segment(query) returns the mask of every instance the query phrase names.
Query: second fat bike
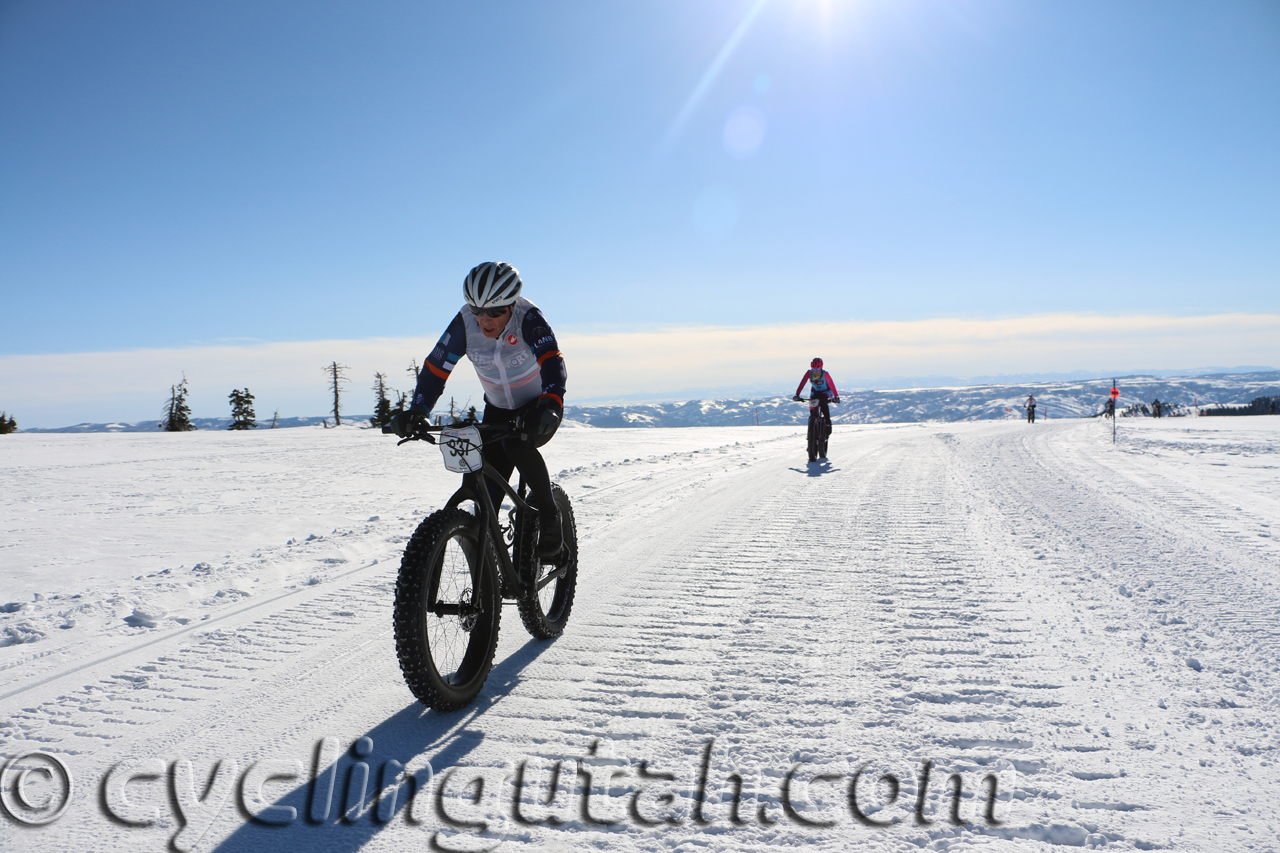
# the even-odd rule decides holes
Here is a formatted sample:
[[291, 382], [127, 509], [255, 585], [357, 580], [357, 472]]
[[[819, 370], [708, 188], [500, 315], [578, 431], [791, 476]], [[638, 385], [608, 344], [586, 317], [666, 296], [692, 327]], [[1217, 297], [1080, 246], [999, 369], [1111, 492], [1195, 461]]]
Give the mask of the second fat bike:
[[799, 402], [808, 402], [810, 408], [807, 429], [807, 446], [808, 460], [810, 463], [827, 459], [828, 443], [832, 430], [832, 424], [829, 412], [823, 403], [834, 403], [839, 401], [820, 395], [814, 395], [806, 400], [798, 396], [793, 399]]

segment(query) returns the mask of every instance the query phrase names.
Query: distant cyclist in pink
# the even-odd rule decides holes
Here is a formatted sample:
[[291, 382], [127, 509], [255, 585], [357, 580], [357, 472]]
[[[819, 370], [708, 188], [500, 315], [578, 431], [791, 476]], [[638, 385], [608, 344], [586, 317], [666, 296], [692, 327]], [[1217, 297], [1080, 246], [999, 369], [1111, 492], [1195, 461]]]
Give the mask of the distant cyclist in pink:
[[[839, 396], [832, 376], [823, 369], [823, 360], [815, 357], [811, 363], [811, 369], [804, 374], [793, 398], [797, 402], [803, 401], [801, 395], [806, 383], [811, 385], [812, 395], [809, 401], [811, 410], [818, 408], [825, 426], [825, 433], [829, 433], [831, 422], [828, 401], [839, 403]], [[820, 443], [817, 458], [826, 459], [826, 437]]]
[[795, 393], [795, 399], [799, 401], [806, 383], [811, 384], [814, 394], [821, 397], [825, 414], [826, 410], [825, 402], [829, 399], [839, 402], [839, 396], [832, 375], [823, 369], [823, 360], [819, 358], [814, 358], [811, 363], [811, 369], [803, 375]]

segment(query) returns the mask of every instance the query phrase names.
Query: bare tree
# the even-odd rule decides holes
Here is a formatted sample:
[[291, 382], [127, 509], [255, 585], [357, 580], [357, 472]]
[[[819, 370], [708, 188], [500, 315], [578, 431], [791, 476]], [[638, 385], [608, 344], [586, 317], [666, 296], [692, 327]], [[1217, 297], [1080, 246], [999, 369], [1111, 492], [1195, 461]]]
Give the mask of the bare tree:
[[329, 387], [333, 395], [333, 407], [332, 411], [335, 419], [335, 426], [340, 425], [340, 394], [341, 386], [347, 382], [347, 376], [345, 371], [349, 368], [334, 361], [329, 365], [322, 368], [330, 376]]

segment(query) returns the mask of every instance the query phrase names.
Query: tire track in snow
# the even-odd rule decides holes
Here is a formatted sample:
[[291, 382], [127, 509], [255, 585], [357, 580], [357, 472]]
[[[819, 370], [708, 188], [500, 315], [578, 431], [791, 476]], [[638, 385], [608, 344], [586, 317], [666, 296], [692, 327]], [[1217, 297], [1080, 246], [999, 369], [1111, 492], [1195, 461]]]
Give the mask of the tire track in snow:
[[[686, 556], [671, 552], [638, 584], [628, 587], [597, 620], [559, 641], [548, 666], [578, 665], [559, 689], [575, 712], [569, 719], [542, 719], [536, 747], [548, 758], [574, 754], [587, 738], [606, 737], [617, 750], [673, 770], [693, 765], [705, 740], [716, 738], [719, 759], [755, 768], [757, 799], [777, 814], [779, 778], [797, 759], [838, 764], [850, 769], [875, 754], [950, 760], [978, 751], [980, 759], [998, 761], [991, 752], [1016, 753], [1041, 747], [1018, 726], [1024, 714], [1045, 714], [1058, 703], [1044, 697], [1058, 685], [1042, 682], [1039, 655], [1006, 656], [1021, 663], [1018, 671], [997, 673], [984, 650], [986, 637], [1028, 630], [1030, 619], [1016, 611], [1014, 591], [1003, 594], [981, 581], [979, 557], [964, 550], [964, 524], [948, 514], [956, 495], [936, 491], [938, 482], [947, 487], [944, 454], [932, 450], [926, 439], [896, 452], [871, 453], [840, 464], [830, 474], [779, 484], [776, 471], [767, 478], [774, 487], [703, 528], [700, 543]], [[735, 844], [764, 845], [767, 838], [814, 839], [792, 826], [735, 830]], [[671, 830], [670, 844], [698, 835], [696, 830]], [[789, 732], [785, 742], [771, 736], [780, 726]], [[591, 827], [575, 827], [591, 845]], [[931, 815], [944, 808], [931, 798]], [[635, 624], [628, 636], [616, 626]]]
[[[197, 703], [202, 716], [227, 715], [249, 703], [246, 693], [263, 692], [270, 697], [281, 685], [260, 683], [266, 673], [289, 668], [325, 667], [334, 656], [344, 654], [351, 635], [365, 634], [371, 621], [384, 634], [390, 633], [391, 566], [382, 565], [376, 577], [368, 577], [370, 566], [351, 574], [366, 575], [337, 588], [304, 596], [284, 595], [257, 603], [185, 631], [133, 647], [57, 676], [61, 679], [99, 670], [94, 679], [70, 691], [52, 689], [45, 683], [29, 686], [22, 693], [48, 696], [36, 704], [11, 713], [1, 733], [0, 746], [6, 752], [39, 748], [75, 755], [93, 754], [102, 743], [144, 734], [148, 724], [175, 711], [190, 712]], [[180, 733], [202, 725], [193, 718], [174, 721]], [[63, 731], [62, 718], [75, 719], [70, 731]], [[169, 732], [166, 740], [179, 740], [185, 735]]]
[[[1219, 497], [1168, 478], [1157, 468], [1142, 468], [1142, 477], [1129, 470], [1130, 458], [1123, 454], [1097, 452], [1093, 442], [1081, 440], [1078, 431], [1068, 440], [1059, 432], [1035, 435], [1035, 443], [1024, 447], [1008, 464], [1024, 471], [1038, 465], [1053, 485], [1050, 489], [1027, 488], [1018, 478], [1007, 483], [1009, 501], [1023, 506], [1055, 527], [1055, 536], [1073, 544], [1082, 564], [1147, 605], [1151, 612], [1144, 621], [1153, 630], [1169, 630], [1169, 618], [1226, 629], [1234, 642], [1231, 657], [1247, 656], [1254, 667], [1268, 669], [1280, 656], [1280, 550], [1273, 541], [1242, 537], [1238, 526], [1218, 523], [1232, 513]], [[1124, 478], [1125, 488], [1100, 486], [1114, 481], [1117, 473]], [[1211, 651], [1204, 643], [1197, 649], [1188, 644], [1189, 653]], [[1073, 431], [1087, 430], [1089, 425], [1069, 425]], [[1102, 534], [1080, 538], [1081, 530]], [[1059, 462], [1056, 469], [1044, 467], [1050, 461]]]
[[[1204, 529], [1175, 508], [1165, 509], [1165, 488], [1182, 488], [1143, 468], [1110, 472], [1091, 458], [1098, 438], [1092, 424], [1066, 422], [1014, 438], [994, 428], [965, 435], [963, 460], [983, 487], [994, 540], [1005, 539], [1004, 552], [1021, 551], [1042, 586], [1027, 588], [1054, 654], [1050, 660], [1070, 701], [1058, 719], [1057, 761], [1048, 763], [1046, 778], [1074, 795], [1072, 806], [1084, 827], [1094, 826], [1107, 838], [1169, 839], [1169, 826], [1186, 826], [1185, 815], [1219, 807], [1202, 792], [1232, 787], [1244, 779], [1261, 789], [1278, 790], [1274, 763], [1276, 742], [1265, 733], [1274, 725], [1276, 700], [1274, 668], [1247, 653], [1260, 640], [1246, 631], [1234, 637], [1210, 627], [1221, 639], [1195, 637], [1168, 614], [1199, 612], [1220, 626], [1222, 613], [1237, 610], [1245, 588], [1233, 587], [1232, 573], [1201, 559], [1186, 559], [1190, 549], [1169, 544], [1199, 537]], [[1148, 497], [1116, 493], [1116, 478], [1149, 484]], [[1193, 655], [1215, 664], [1200, 674], [1187, 666]], [[1217, 581], [1217, 587], [1197, 595], [1183, 585]], [[1262, 815], [1234, 804], [1251, 819], [1240, 827], [1258, 826]], [[1264, 644], [1275, 614], [1271, 611], [1262, 620]], [[1176, 779], [1195, 775], [1199, 784], [1185, 786]], [[1205, 837], [1198, 842], [1213, 847], [1221, 843]], [[1220, 540], [1229, 552], [1234, 540]], [[1080, 761], [1064, 761], [1074, 752]]]
[[[301, 653], [330, 641], [348, 625], [371, 618], [368, 608], [390, 608], [394, 580], [365, 578], [395, 572], [395, 563], [385, 562], [337, 574], [320, 590], [303, 587], [260, 600], [159, 637], [145, 636], [104, 656], [60, 670], [13, 689], [0, 698], [7, 703], [36, 702], [14, 714], [0, 732], [0, 744], [10, 751], [22, 742], [79, 753], [95, 748], [93, 742], [117, 740], [121, 708], [145, 708], [144, 717], [180, 709], [185, 690], [226, 691], [229, 671], [249, 675], [287, 660], [292, 652]], [[725, 466], [724, 455], [753, 446], [737, 444], [665, 455], [661, 476], [654, 478], [639, 461], [606, 473], [613, 487], [627, 486], [628, 501], [651, 510], [671, 504], [671, 480], [679, 478], [685, 490], [705, 487]], [[60, 729], [66, 726], [90, 739], [80, 747]], [[58, 683], [79, 678], [88, 682], [70, 693]], [[390, 617], [373, 620], [381, 634], [390, 634]], [[94, 719], [94, 723], [65, 725], [63, 719]], [[217, 662], [203, 667], [198, 661], [203, 657]], [[139, 727], [131, 722], [126, 728], [135, 732]], [[59, 656], [76, 649], [57, 649]], [[588, 492], [587, 505], [596, 497]], [[14, 665], [32, 662], [29, 657]]]
[[[836, 433], [832, 471], [815, 478], [793, 468], [802, 445], [762, 444], [566, 477], [586, 535], [579, 596], [568, 632], [553, 644], [530, 644], [509, 608], [495, 677], [474, 709], [443, 717], [416, 709], [397, 676], [389, 636], [390, 593], [354, 580], [269, 619], [265, 613], [150, 662], [160, 669], [115, 668], [93, 716], [66, 710], [41, 733], [60, 743], [85, 741], [100, 730], [131, 748], [191, 749], [235, 741], [249, 758], [322, 734], [421, 730], [435, 741], [402, 758], [433, 753], [441, 741], [458, 763], [494, 768], [519, 756], [580, 757], [591, 740], [605, 738], [634, 775], [639, 760], [689, 779], [707, 739], [716, 738], [714, 772], [721, 781], [735, 760], [768, 814], [779, 816], [778, 785], [795, 760], [848, 772], [871, 757], [903, 773], [902, 801], [914, 800], [913, 772], [925, 758], [974, 775], [1014, 765], [1023, 798], [1008, 827], [947, 825], [942, 778], [935, 777], [927, 812], [935, 824], [876, 833], [845, 820], [832, 830], [803, 829], [790, 822], [729, 827], [723, 803], [709, 803], [713, 827], [600, 828], [571, 815], [565, 825], [521, 830], [509, 847], [662, 850], [679, 847], [762, 850], [782, 845], [837, 850], [864, 843], [891, 850], [995, 842], [978, 834], [1008, 838], [1021, 848], [1034, 842], [1168, 845], [1169, 828], [1207, 807], [1201, 796], [1249, 780], [1261, 794], [1253, 806], [1238, 802], [1242, 823], [1261, 828], [1275, 779], [1248, 771], [1226, 743], [1191, 750], [1216, 715], [1257, 716], [1265, 733], [1276, 717], [1257, 708], [1213, 710], [1207, 703], [1238, 693], [1205, 692], [1203, 705], [1174, 705], [1206, 719], [1190, 728], [1154, 704], [1169, 688], [1159, 644], [1132, 625], [1137, 604], [1091, 574], [1095, 556], [1085, 542], [1134, 522], [1131, 509], [1084, 502], [1076, 530], [1060, 521], [1048, 496], [1030, 490], [1029, 470], [1073, 482], [1072, 462], [1054, 462], [1050, 433], [1029, 443], [1006, 425]], [[423, 842], [422, 831], [395, 824], [370, 837], [365, 849], [395, 849]], [[145, 707], [201, 706], [201, 717], [156, 710], [151, 720], [129, 708], [132, 696]], [[822, 798], [800, 808], [809, 815], [840, 810]], [[591, 479], [612, 485], [594, 494], [574, 487]], [[1209, 840], [1188, 836], [1179, 846], [1210, 844]], [[971, 819], [979, 808], [971, 797], [963, 805]], [[1223, 828], [1228, 848], [1242, 838]]]

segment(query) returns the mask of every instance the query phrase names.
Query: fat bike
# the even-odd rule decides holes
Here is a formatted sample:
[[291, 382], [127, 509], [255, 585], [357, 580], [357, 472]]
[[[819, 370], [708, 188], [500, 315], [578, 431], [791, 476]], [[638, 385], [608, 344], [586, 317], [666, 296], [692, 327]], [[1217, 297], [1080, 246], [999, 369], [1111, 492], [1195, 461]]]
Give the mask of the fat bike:
[[[514, 432], [512, 426], [479, 424], [457, 427], [423, 426], [398, 444], [419, 439], [440, 446], [446, 469], [463, 475], [462, 485], [442, 508], [420, 522], [405, 548], [397, 580], [394, 610], [394, 633], [398, 660], [407, 685], [415, 697], [426, 706], [445, 713], [467, 706], [481, 691], [491, 668], [497, 645], [503, 599], [515, 602], [526, 630], [537, 639], [550, 639], [564, 632], [573, 605], [577, 575], [577, 545], [575, 521], [569, 497], [557, 483], [551, 488], [562, 519], [563, 547], [553, 559], [538, 557], [538, 511], [530, 504], [523, 477], [516, 489], [483, 459], [481, 451], [484, 441], [498, 441]], [[489, 483], [497, 484], [513, 503], [504, 522], [490, 496]]]
[[828, 398], [817, 394], [807, 399], [797, 396], [792, 398], [798, 402], [808, 402], [810, 407], [807, 431], [807, 442], [808, 462], [814, 462], [827, 457], [828, 442], [832, 429], [829, 412], [826, 407], [821, 404], [824, 400], [829, 403], [838, 403], [838, 398]]

